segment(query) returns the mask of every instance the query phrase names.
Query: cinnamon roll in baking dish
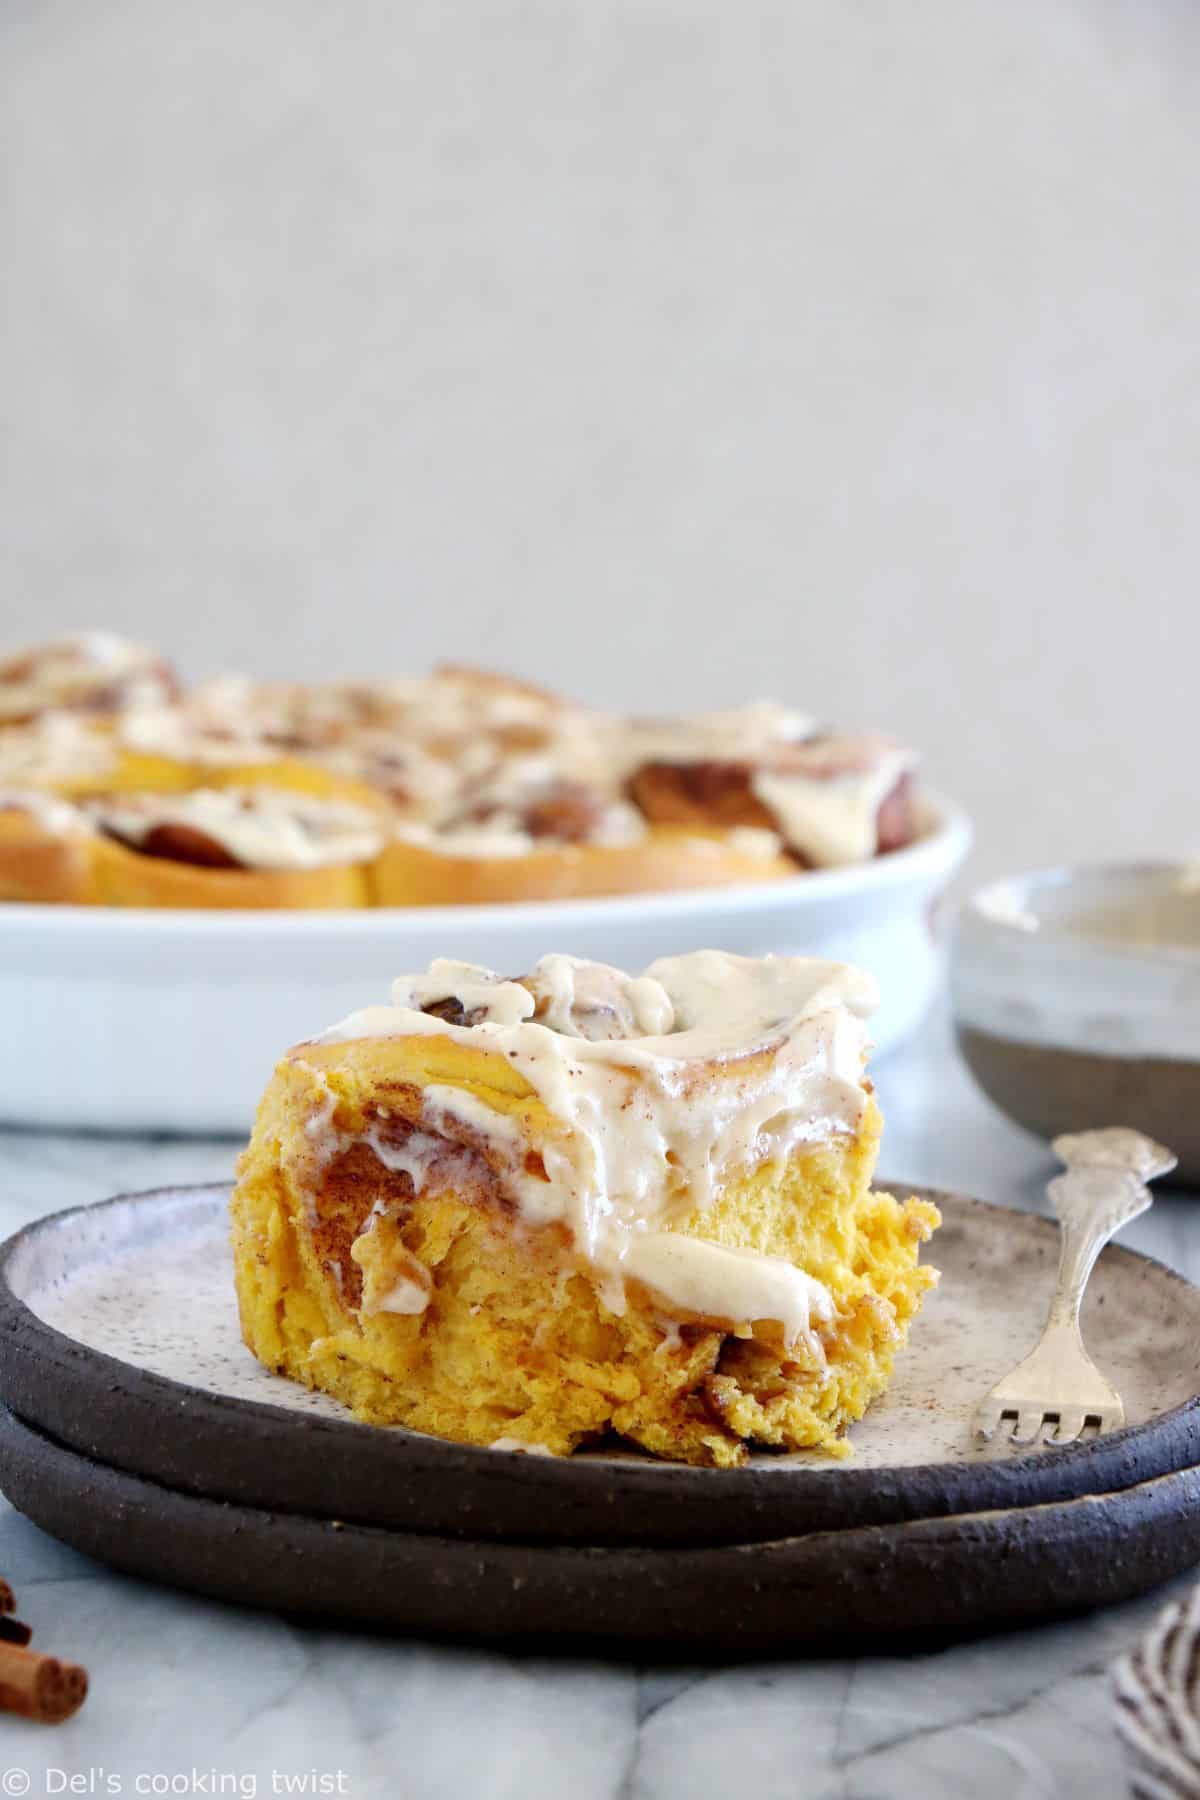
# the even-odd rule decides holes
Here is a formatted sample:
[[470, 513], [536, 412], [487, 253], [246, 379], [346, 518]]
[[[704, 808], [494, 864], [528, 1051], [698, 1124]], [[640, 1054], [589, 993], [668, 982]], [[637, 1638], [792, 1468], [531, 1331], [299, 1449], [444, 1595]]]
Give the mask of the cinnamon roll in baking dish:
[[749, 831], [715, 832], [705, 828], [651, 827], [637, 809], [595, 780], [563, 777], [543, 758], [526, 758], [461, 792], [457, 810], [438, 825], [417, 822], [397, 825], [375, 868], [375, 894], [379, 905], [500, 902], [545, 898], [569, 898], [723, 885], [788, 877], [795, 872], [774, 833]]
[[276, 789], [198, 789], [185, 792], [118, 794], [74, 804], [49, 794], [0, 795], [0, 899], [161, 908], [338, 908], [366, 906], [369, 893], [368, 869], [384, 838], [378, 813]]
[[319, 800], [285, 790], [253, 789], [198, 789], [179, 794], [119, 795], [87, 805], [86, 817], [93, 830], [93, 874], [98, 899], [116, 905], [180, 908], [340, 908], [366, 905], [368, 896], [367, 868], [379, 851], [384, 834], [377, 814], [342, 803]]
[[[52, 877], [63, 851], [62, 818], [44, 842], [38, 795], [85, 803], [86, 820], [101, 820], [93, 858], [100, 901], [180, 905], [425, 905], [557, 899], [775, 881], [815, 868], [863, 861], [903, 846], [917, 834], [910, 752], [879, 737], [831, 735], [790, 709], [769, 703], [675, 720], [631, 721], [581, 706], [506, 676], [450, 666], [425, 677], [308, 684], [222, 677], [184, 694], [157, 652], [94, 632], [0, 662], [0, 791], [14, 797], [3, 866], [28, 857], [28, 868], [5, 878], [0, 897], [77, 898], [89, 885]], [[223, 863], [180, 853], [181, 835], [153, 840], [175, 846], [170, 855], [108, 829], [103, 818], [121, 800], [124, 814], [154, 813], [160, 797], [255, 790], [345, 805], [376, 816], [377, 849], [334, 877], [330, 863], [292, 865]], [[187, 802], [211, 811], [212, 798]]]
[[934, 1272], [918, 1263], [919, 1247], [939, 1221], [931, 1204], [871, 1192], [881, 1121], [864, 1063], [871, 980], [842, 964], [704, 952], [661, 960], [641, 976], [554, 955], [515, 981], [451, 961], [396, 982], [392, 1005], [369, 1008], [287, 1053], [266, 1090], [232, 1201], [236, 1279], [245, 1342], [269, 1368], [341, 1398], [365, 1422], [400, 1424], [462, 1442], [565, 1453], [615, 1434], [659, 1456], [696, 1463], [734, 1465], [754, 1447], [847, 1454], [845, 1431], [881, 1391]]

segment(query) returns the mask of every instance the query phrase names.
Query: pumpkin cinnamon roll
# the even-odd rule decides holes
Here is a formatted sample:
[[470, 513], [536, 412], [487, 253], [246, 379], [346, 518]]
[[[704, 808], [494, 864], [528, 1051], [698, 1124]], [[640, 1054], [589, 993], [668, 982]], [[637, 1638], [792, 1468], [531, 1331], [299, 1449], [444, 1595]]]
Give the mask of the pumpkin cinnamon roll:
[[719, 832], [706, 828], [649, 827], [637, 809], [603, 784], [562, 775], [546, 758], [529, 758], [503, 764], [486, 779], [460, 793], [454, 810], [438, 824], [398, 824], [372, 875], [377, 905], [465, 904], [588, 897], [716, 886], [784, 878], [796, 873], [776, 835], [762, 831]]
[[848, 1454], [845, 1432], [883, 1389], [921, 1298], [937, 1276], [917, 1256], [939, 1219], [932, 1204], [871, 1192], [881, 1121], [864, 1065], [872, 981], [844, 964], [703, 952], [661, 960], [637, 978], [600, 964], [550, 955], [519, 980], [448, 960], [396, 983], [391, 1006], [370, 1007], [284, 1056], [263, 1099], [232, 1202], [236, 1282], [245, 1341], [267, 1367], [342, 1399], [365, 1422], [406, 1426], [461, 1442], [562, 1453], [615, 1436], [669, 1459], [729, 1466], [757, 1447]]
[[912, 787], [915, 753], [880, 736], [826, 736], [766, 744], [751, 753], [691, 740], [673, 751], [666, 746], [634, 768], [628, 780], [629, 795], [647, 819], [662, 824], [720, 827], [754, 827], [775, 831], [801, 867], [818, 868], [861, 862], [907, 845], [917, 835]]
[[243, 789], [196, 789], [181, 793], [120, 794], [89, 802], [84, 810], [96, 833], [93, 865], [98, 897], [107, 904], [175, 908], [355, 908], [367, 904], [367, 866], [380, 849], [383, 833], [379, 816], [365, 809], [264, 787]]
[[[80, 802], [128, 797], [141, 809], [149, 796], [262, 789], [373, 813], [387, 844], [371, 874], [370, 902], [392, 906], [564, 899], [779, 881], [806, 869], [862, 862], [911, 842], [918, 830], [910, 751], [879, 737], [822, 735], [809, 717], [771, 702], [660, 722], [630, 719], [592, 708], [508, 675], [452, 664], [422, 676], [307, 682], [224, 675], [183, 693], [159, 653], [109, 633], [92, 631], [0, 659], [0, 792], [41, 792]], [[149, 856], [141, 846], [101, 830], [103, 893], [114, 898], [143, 884]], [[324, 895], [331, 882], [324, 863], [319, 871], [288, 869], [295, 881], [261, 884], [261, 900], [242, 882], [248, 905], [288, 905], [287, 893]], [[209, 844], [202, 861], [165, 853], [156, 859], [179, 870], [268, 875], [274, 867], [224, 867]], [[186, 905], [218, 904], [229, 883], [200, 880], [188, 873]], [[155, 872], [154, 888], [175, 892], [170, 866]], [[109, 848], [114, 842], [142, 859], [130, 868]], [[40, 891], [43, 877], [33, 870], [24, 885]]]

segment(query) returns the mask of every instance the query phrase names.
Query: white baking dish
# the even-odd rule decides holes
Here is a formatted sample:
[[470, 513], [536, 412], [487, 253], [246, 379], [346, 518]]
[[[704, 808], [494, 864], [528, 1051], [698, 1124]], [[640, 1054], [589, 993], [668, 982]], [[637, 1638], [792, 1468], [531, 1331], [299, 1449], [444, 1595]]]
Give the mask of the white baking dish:
[[0, 1119], [9, 1124], [103, 1129], [244, 1133], [273, 1063], [285, 1048], [365, 1004], [386, 1000], [392, 977], [446, 954], [515, 974], [552, 949], [639, 969], [660, 955], [710, 947], [748, 953], [803, 953], [859, 962], [878, 976], [884, 996], [873, 1034], [880, 1052], [898, 1043], [918, 1023], [941, 977], [931, 905], [962, 862], [971, 838], [965, 815], [939, 801], [931, 804], [923, 836], [911, 847], [867, 864], [802, 874], [793, 882], [683, 893], [489, 906], [318, 912], [204, 912], [19, 905], [0, 906]]

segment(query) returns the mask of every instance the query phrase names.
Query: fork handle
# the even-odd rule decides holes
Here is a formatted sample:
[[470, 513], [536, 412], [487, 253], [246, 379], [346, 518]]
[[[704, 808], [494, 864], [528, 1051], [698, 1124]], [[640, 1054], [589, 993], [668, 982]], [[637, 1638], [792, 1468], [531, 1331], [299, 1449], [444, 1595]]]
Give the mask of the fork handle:
[[1077, 1165], [1051, 1181], [1047, 1190], [1060, 1223], [1060, 1256], [1056, 1289], [1050, 1308], [1048, 1325], [1065, 1326], [1078, 1333], [1080, 1308], [1087, 1281], [1101, 1249], [1121, 1227], [1144, 1212], [1152, 1204], [1149, 1188], [1130, 1170], [1094, 1165]]

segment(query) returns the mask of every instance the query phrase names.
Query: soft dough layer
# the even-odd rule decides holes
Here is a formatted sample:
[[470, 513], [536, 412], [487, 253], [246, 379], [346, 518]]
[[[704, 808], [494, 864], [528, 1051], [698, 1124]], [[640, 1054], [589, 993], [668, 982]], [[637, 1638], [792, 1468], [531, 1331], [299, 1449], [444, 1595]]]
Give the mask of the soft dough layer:
[[[843, 1434], [887, 1384], [897, 1349], [937, 1272], [918, 1265], [918, 1248], [939, 1222], [933, 1205], [870, 1192], [881, 1121], [872, 1098], [857, 1132], [734, 1175], [713, 1205], [672, 1221], [682, 1234], [788, 1259], [829, 1288], [835, 1317], [815, 1325], [815, 1339], [786, 1350], [778, 1323], [667, 1317], [659, 1297], [630, 1281], [623, 1315], [606, 1305], [559, 1224], [532, 1228], [518, 1219], [480, 1145], [438, 1137], [421, 1124], [422, 1091], [431, 1084], [459, 1088], [516, 1123], [533, 1147], [554, 1135], [555, 1123], [523, 1076], [501, 1057], [435, 1036], [304, 1045], [280, 1064], [263, 1100], [233, 1202], [235, 1265], [243, 1334], [253, 1353], [275, 1370], [336, 1396], [369, 1423], [396, 1424], [480, 1445], [514, 1441], [561, 1454], [613, 1430], [663, 1457], [700, 1464], [736, 1465], [754, 1445], [849, 1454]], [[415, 1193], [412, 1173], [419, 1153], [422, 1192]]]

